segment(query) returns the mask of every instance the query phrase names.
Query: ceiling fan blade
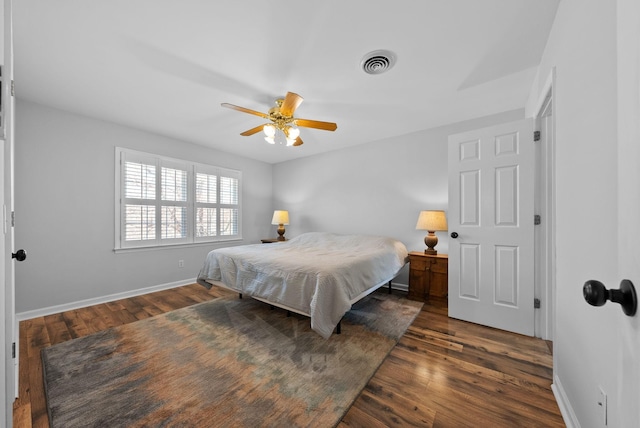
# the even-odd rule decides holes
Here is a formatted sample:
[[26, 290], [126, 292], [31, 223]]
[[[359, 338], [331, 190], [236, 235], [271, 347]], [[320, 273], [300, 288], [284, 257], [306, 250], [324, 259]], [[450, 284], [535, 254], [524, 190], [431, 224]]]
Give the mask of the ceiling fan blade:
[[330, 131], [334, 131], [338, 128], [336, 123], [317, 121], [315, 120], [299, 119], [295, 119], [294, 123], [298, 126], [318, 129]]
[[298, 136], [296, 139], [296, 140], [293, 144], [293, 146], [299, 146], [303, 144], [303, 143], [302, 139]]
[[280, 113], [285, 116], [289, 117], [293, 116], [294, 111], [296, 110], [298, 106], [302, 103], [304, 99], [299, 95], [295, 93], [291, 92], [287, 92], [286, 96], [280, 108]]
[[248, 136], [253, 135], [263, 130], [264, 124], [262, 125], [260, 125], [248, 130], [241, 133], [240, 135], [244, 136]]
[[246, 108], [227, 103], [221, 103], [221, 106], [239, 111], [251, 114], [262, 117], [263, 118], [268, 118], [269, 116], [265, 113], [260, 112]]

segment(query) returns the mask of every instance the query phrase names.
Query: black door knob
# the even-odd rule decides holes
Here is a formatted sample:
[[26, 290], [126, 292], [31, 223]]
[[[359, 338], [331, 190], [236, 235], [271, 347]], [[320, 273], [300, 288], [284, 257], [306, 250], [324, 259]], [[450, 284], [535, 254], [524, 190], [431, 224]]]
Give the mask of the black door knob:
[[605, 304], [608, 298], [608, 292], [606, 288], [602, 282], [595, 280], [590, 280], [584, 283], [583, 290], [583, 296], [587, 303], [593, 306], [601, 306]]
[[12, 253], [12, 258], [14, 258], [18, 261], [20, 261], [20, 262], [25, 260], [27, 256], [26, 251], [22, 249], [21, 249], [16, 252], [17, 253]]
[[453, 232], [450, 234], [451, 238], [455, 239], [458, 238], [459, 234], [457, 232]]
[[634, 316], [637, 309], [637, 297], [634, 285], [630, 280], [625, 279], [620, 282], [620, 289], [615, 289], [607, 290], [602, 282], [595, 280], [586, 281], [583, 287], [583, 295], [585, 300], [590, 304], [594, 306], [601, 306], [605, 304], [607, 300], [620, 304], [624, 313], [629, 316]]

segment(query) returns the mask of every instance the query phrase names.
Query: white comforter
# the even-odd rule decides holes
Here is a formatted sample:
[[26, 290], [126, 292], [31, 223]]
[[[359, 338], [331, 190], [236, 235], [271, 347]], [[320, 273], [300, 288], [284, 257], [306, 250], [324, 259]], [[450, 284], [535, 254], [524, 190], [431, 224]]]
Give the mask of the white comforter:
[[213, 250], [208, 255], [198, 277], [199, 284], [210, 287], [209, 280], [222, 282], [229, 288], [241, 293], [260, 298], [311, 316], [311, 328], [325, 338], [329, 337], [342, 317], [366, 291], [386, 283], [395, 277], [406, 262], [408, 253], [404, 244], [394, 239], [380, 236], [347, 235], [314, 232], [303, 234], [286, 242], [237, 246]]

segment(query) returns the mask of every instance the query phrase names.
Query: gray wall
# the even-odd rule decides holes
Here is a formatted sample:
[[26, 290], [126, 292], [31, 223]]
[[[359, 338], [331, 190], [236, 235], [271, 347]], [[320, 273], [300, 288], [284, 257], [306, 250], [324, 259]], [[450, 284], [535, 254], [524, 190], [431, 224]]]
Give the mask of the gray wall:
[[[16, 111], [16, 151], [15, 156], [16, 248], [25, 248], [28, 254], [27, 261], [16, 264], [16, 313], [111, 295], [195, 278], [206, 255], [215, 245], [181, 247], [118, 253], [114, 252], [115, 207], [115, 147], [119, 146], [243, 171], [243, 231], [244, 243], [255, 243], [271, 233], [272, 197], [272, 165], [247, 159], [164, 137], [46, 107], [19, 99]], [[184, 268], [178, 268], [178, 260], [184, 260]]]
[[[21, 313], [131, 292], [146, 288], [188, 281], [196, 277], [206, 253], [217, 245], [191, 246], [114, 253], [114, 149], [118, 146], [226, 167], [243, 171], [243, 241], [237, 244], [257, 243], [260, 238], [275, 236], [275, 228], [269, 224], [273, 209], [290, 210], [289, 238], [307, 231], [331, 231], [341, 233], [381, 234], [399, 238], [411, 250], [423, 250], [425, 232], [414, 230], [418, 214], [423, 209], [447, 209], [447, 138], [449, 134], [523, 118], [523, 110], [514, 111], [362, 145], [339, 151], [272, 165], [247, 159], [195, 145], [19, 100], [17, 105], [16, 140], [16, 246], [28, 250], [28, 261], [16, 266], [16, 312]], [[439, 252], [447, 253], [448, 235], [439, 231]], [[396, 281], [407, 284], [406, 269]], [[184, 260], [185, 268], [178, 268], [178, 260]]]
[[[524, 118], [524, 110], [517, 110], [497, 115], [472, 120], [383, 140], [311, 157], [275, 164], [273, 174], [274, 208], [289, 210], [290, 220], [286, 235], [291, 238], [303, 232], [322, 231], [386, 235], [399, 239], [406, 245], [409, 251], [421, 251], [425, 248], [424, 239], [427, 231], [415, 230], [419, 212], [428, 209], [448, 209], [447, 135], [520, 119]], [[439, 241], [436, 250], [446, 254], [448, 249], [448, 233], [436, 231]], [[407, 269], [394, 282], [407, 285]]]
[[[617, 272], [618, 260], [624, 255], [618, 254], [618, 147], [617, 87], [619, 83], [617, 66], [617, 22], [626, 15], [617, 10], [623, 3], [636, 9], [632, 19], [638, 22], [638, 0], [584, 2], [579, 0], [563, 0], [559, 5], [555, 20], [539, 69], [539, 81], [534, 86], [529, 105], [543, 96], [543, 84], [555, 68], [556, 79], [553, 89], [553, 107], [556, 124], [556, 331], [554, 343], [554, 388], [560, 404], [575, 426], [590, 427], [602, 426], [602, 408], [597, 404], [600, 387], [608, 394], [608, 427], [638, 427], [638, 359], [629, 356], [640, 340], [638, 315], [634, 318], [625, 317], [619, 306], [612, 304], [596, 309], [585, 303], [582, 296], [582, 285], [589, 279], [601, 280], [608, 288], [616, 288], [623, 277]], [[629, 185], [636, 193], [625, 196], [638, 199], [638, 182]], [[638, 51], [627, 54], [638, 63]], [[634, 99], [637, 106], [638, 95], [636, 82]], [[637, 246], [638, 235], [631, 235]], [[621, 230], [624, 235], [631, 231]]]

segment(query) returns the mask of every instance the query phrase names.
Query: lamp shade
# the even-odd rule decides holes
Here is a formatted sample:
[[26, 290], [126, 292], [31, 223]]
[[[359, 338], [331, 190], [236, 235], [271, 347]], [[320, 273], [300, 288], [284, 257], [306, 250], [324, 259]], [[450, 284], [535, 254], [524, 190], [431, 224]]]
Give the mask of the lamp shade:
[[445, 231], [448, 229], [446, 217], [444, 210], [428, 210], [426, 211], [421, 211], [416, 225], [416, 230], [439, 231]]
[[270, 124], [267, 124], [263, 126], [263, 131], [266, 137], [270, 137], [272, 138], [274, 137], [276, 133], [276, 129], [274, 125]]
[[289, 216], [288, 211], [284, 210], [275, 210], [272, 219], [272, 224], [275, 225], [283, 224], [284, 225], [288, 225], [289, 223]]

